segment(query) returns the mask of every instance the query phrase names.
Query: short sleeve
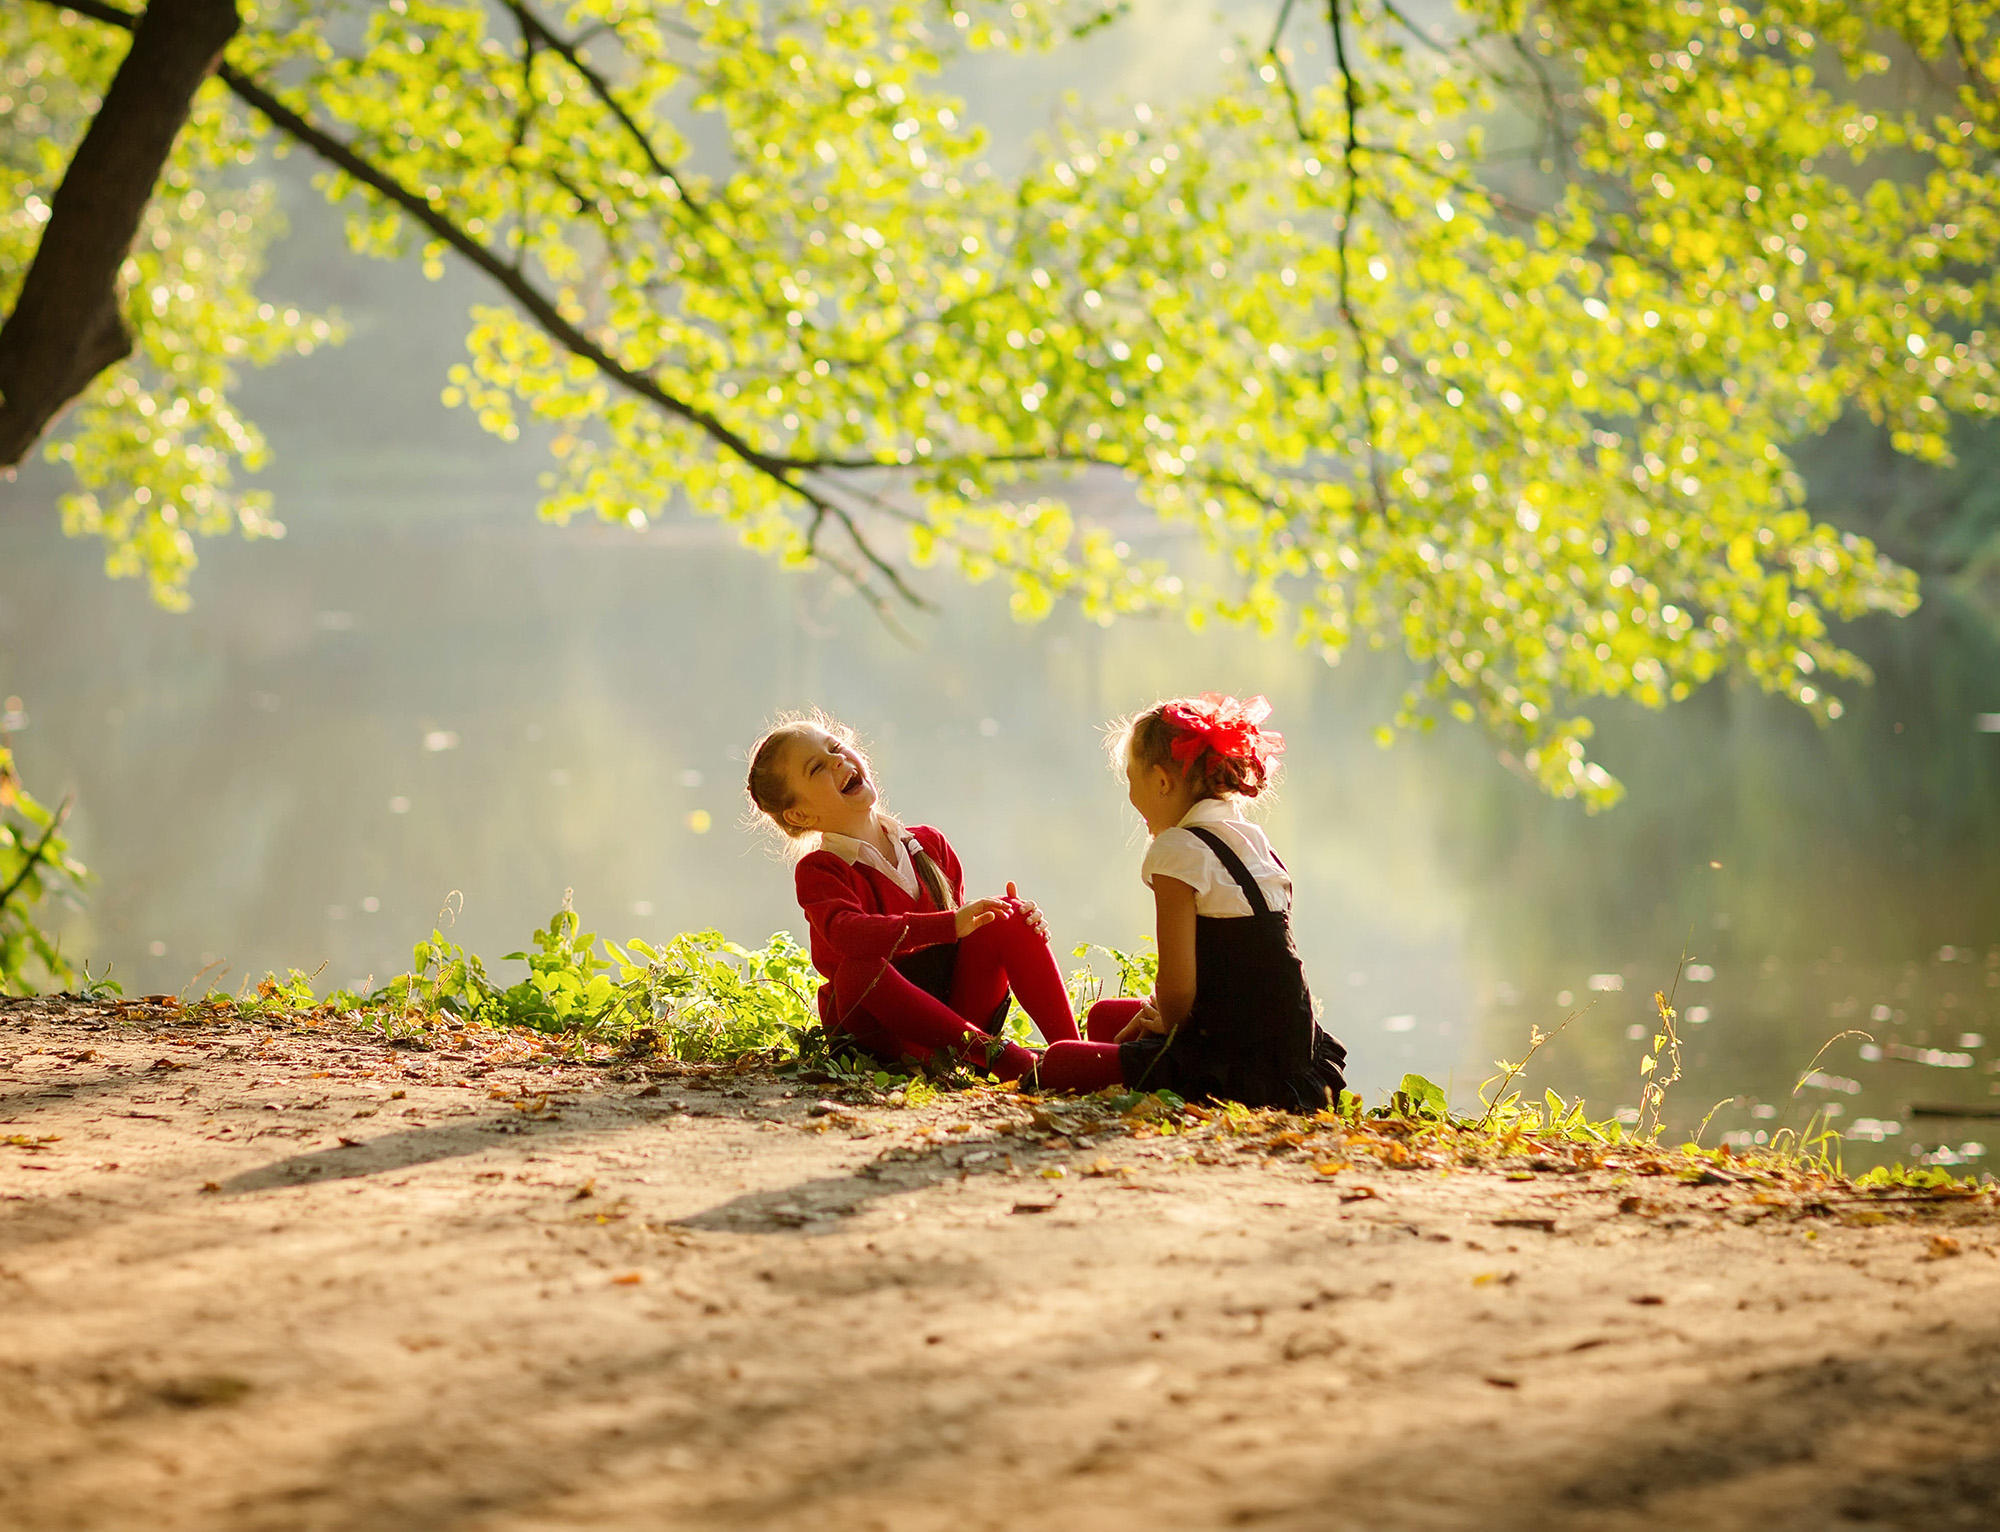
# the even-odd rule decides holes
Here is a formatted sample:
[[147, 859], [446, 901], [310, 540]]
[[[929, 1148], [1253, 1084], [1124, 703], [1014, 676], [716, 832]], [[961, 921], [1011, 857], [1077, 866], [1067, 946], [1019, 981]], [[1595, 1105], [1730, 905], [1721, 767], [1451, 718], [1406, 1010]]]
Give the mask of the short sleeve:
[[1198, 900], [1213, 885], [1218, 868], [1217, 861], [1204, 844], [1189, 830], [1175, 827], [1161, 831], [1151, 842], [1141, 867], [1141, 880], [1150, 888], [1157, 876], [1167, 876], [1188, 885], [1195, 891]]

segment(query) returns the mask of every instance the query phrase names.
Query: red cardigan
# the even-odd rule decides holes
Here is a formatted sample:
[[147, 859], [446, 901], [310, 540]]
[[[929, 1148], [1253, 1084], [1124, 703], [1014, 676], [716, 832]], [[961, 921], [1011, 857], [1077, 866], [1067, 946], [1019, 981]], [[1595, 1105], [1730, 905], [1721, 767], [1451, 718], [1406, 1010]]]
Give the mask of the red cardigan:
[[[836, 1029], [840, 1023], [833, 990], [839, 969], [848, 969], [841, 988], [853, 979], [867, 985], [888, 958], [956, 939], [956, 914], [949, 910], [940, 911], [920, 879], [918, 893], [912, 896], [884, 873], [866, 865], [850, 863], [831, 851], [817, 850], [804, 857], [796, 867], [796, 893], [808, 925], [810, 954], [817, 970], [829, 980], [819, 990], [818, 1001], [823, 1024]], [[940, 831], [919, 824], [907, 828], [943, 871], [955, 901], [963, 902], [964, 888], [960, 862]]]

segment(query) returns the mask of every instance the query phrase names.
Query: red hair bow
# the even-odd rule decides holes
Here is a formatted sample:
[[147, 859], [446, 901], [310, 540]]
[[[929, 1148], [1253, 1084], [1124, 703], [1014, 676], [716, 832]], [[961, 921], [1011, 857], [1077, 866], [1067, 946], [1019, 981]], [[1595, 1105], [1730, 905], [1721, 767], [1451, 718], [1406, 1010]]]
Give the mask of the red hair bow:
[[1273, 709], [1262, 694], [1243, 701], [1222, 694], [1206, 693], [1195, 701], [1170, 703], [1163, 714], [1181, 733], [1170, 746], [1173, 759], [1185, 769], [1208, 750], [1225, 759], [1256, 762], [1261, 767], [1284, 749], [1283, 735], [1259, 728]]

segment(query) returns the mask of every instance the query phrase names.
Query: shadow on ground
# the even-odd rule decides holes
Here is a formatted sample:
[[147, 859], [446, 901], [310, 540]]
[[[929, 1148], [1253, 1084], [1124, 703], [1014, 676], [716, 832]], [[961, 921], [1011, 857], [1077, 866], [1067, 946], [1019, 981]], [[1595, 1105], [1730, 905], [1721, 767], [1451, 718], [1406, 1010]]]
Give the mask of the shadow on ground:
[[[1467, 1487], [1483, 1476], [1496, 1492], [1479, 1524], [1499, 1532], [1699, 1527], [1708, 1532], [1945, 1532], [1945, 1528], [2000, 1528], [2000, 1330], [1979, 1324], [1869, 1337], [1842, 1335], [1818, 1362], [1737, 1375], [1725, 1361], [1712, 1365], [1702, 1388], [1679, 1390], [1651, 1411], [1612, 1418], [1584, 1438], [1456, 1449]], [[1411, 1489], [1411, 1461], [1401, 1452], [1361, 1464], [1324, 1485], [1325, 1504], [1381, 1502]], [[1270, 1527], [1297, 1532], [1326, 1525], [1319, 1514], [1270, 1517]]]
[[512, 1113], [480, 1120], [416, 1128], [291, 1156], [238, 1174], [221, 1183], [220, 1190], [230, 1195], [377, 1175], [485, 1152], [512, 1137], [540, 1138], [562, 1133], [560, 1121], [537, 1121]]
[[[850, 1175], [814, 1179], [766, 1192], [747, 1193], [677, 1222], [683, 1227], [710, 1232], [763, 1233], [825, 1231], [884, 1197], [918, 1191], [948, 1180], [1005, 1172], [1018, 1163], [1018, 1156], [983, 1145], [947, 1144], [920, 1151], [897, 1153], [865, 1164]], [[1023, 1210], [1044, 1211], [1049, 1199], [1040, 1196], [1016, 1205]]]

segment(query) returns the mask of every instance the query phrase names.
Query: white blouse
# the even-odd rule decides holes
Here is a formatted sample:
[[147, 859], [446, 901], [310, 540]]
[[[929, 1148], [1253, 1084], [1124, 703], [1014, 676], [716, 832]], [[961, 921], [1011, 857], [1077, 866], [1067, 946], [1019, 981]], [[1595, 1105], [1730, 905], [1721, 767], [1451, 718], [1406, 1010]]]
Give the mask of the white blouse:
[[917, 897], [921, 886], [910, 849], [915, 837], [900, 825], [891, 821], [895, 828], [896, 860], [892, 864], [873, 843], [834, 832], [821, 832], [820, 848], [831, 852], [851, 865], [861, 862], [885, 874], [908, 894]]
[[1254, 913], [1241, 888], [1213, 851], [1186, 827], [1198, 825], [1218, 835], [1240, 857], [1271, 911], [1287, 911], [1291, 905], [1292, 882], [1279, 863], [1262, 828], [1242, 818], [1237, 802], [1212, 798], [1194, 804], [1178, 825], [1155, 835], [1142, 863], [1141, 878], [1150, 888], [1156, 876], [1168, 876], [1195, 889], [1197, 916], [1244, 917]]

